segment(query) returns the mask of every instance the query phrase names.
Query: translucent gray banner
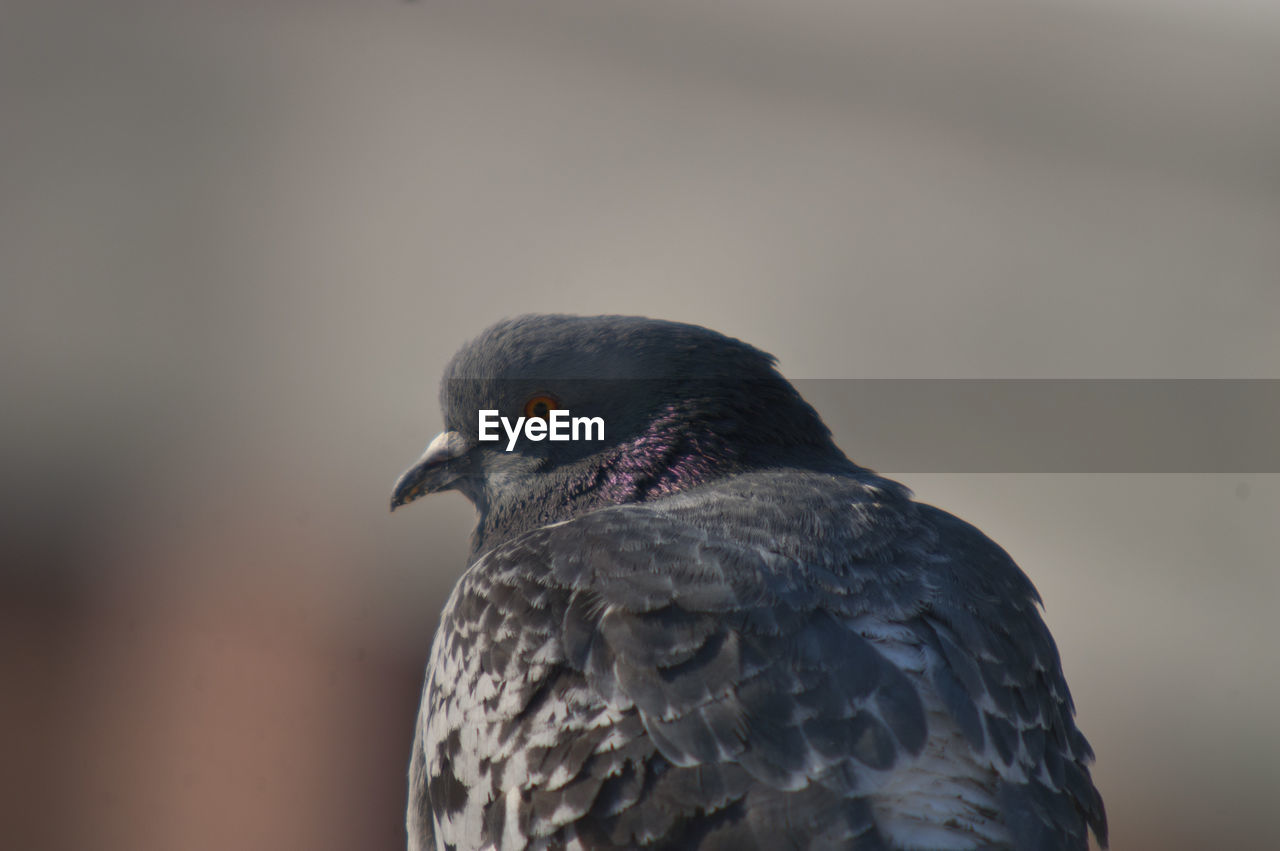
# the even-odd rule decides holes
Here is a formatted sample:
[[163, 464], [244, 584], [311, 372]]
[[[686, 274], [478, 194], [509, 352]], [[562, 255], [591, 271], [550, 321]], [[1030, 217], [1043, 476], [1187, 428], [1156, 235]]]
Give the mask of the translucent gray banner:
[[792, 381], [832, 429], [841, 448], [857, 463], [885, 472], [976, 473], [1280, 473], [1280, 380], [1260, 379], [1150, 380], [1055, 380], [813, 379]]

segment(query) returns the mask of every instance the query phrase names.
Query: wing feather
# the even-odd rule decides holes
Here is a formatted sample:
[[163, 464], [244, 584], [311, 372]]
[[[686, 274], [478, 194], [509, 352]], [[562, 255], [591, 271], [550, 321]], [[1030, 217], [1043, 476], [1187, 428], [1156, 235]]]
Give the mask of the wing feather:
[[[1018, 848], [1082, 848], [1086, 822], [1105, 841], [1105, 816], [1085, 767], [1091, 755], [1075, 724], [1056, 649], [1036, 610], [1037, 592], [1001, 549], [951, 515], [909, 502], [904, 491], [883, 480], [781, 473], [739, 477], [712, 493], [687, 492], [654, 503], [604, 509], [522, 535], [481, 557], [461, 579], [448, 605], [433, 650], [414, 771], [424, 778], [419, 795], [440, 843], [473, 848], [481, 835], [497, 846], [549, 847], [574, 841], [590, 847], [780, 847], [889, 847], [875, 823], [895, 780], [913, 771], [946, 773], [958, 746], [966, 785], [983, 787], [964, 817], [990, 821], [998, 808]], [[796, 505], [813, 517], [795, 533]]]

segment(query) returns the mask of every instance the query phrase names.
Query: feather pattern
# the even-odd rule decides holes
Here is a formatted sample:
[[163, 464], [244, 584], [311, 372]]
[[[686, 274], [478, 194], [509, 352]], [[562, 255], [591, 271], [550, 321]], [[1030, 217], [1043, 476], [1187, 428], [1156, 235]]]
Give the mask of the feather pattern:
[[[1074, 706], [1033, 585], [1003, 550], [978, 530], [941, 510], [914, 502], [906, 488], [854, 464], [835, 445], [826, 426], [762, 351], [707, 329], [638, 317], [525, 316], [495, 325], [454, 356], [441, 389], [447, 429], [396, 485], [393, 508], [436, 490], [459, 489], [479, 510], [471, 563], [452, 592], [433, 642], [410, 761], [409, 849], [695, 849], [1085, 851], [1090, 831], [1106, 846], [1106, 813], [1088, 772], [1093, 752], [1073, 721]], [[477, 410], [516, 416], [536, 399], [607, 421], [609, 437], [595, 445], [528, 441], [507, 451], [481, 439]]]
[[[1036, 591], [1002, 551], [972, 527], [936, 509], [911, 502], [901, 488], [881, 478], [772, 471], [750, 474], [653, 503], [604, 509], [520, 536], [484, 555], [464, 574], [448, 604], [433, 650], [414, 767], [440, 848], [685, 847], [695, 837], [706, 846], [770, 847], [785, 836], [793, 847], [1085, 848], [1087, 825], [1102, 825], [1101, 803], [1084, 768], [1091, 754], [1071, 719], [1072, 707], [1053, 643], [1036, 610]], [[806, 524], [781, 522], [802, 505]]]

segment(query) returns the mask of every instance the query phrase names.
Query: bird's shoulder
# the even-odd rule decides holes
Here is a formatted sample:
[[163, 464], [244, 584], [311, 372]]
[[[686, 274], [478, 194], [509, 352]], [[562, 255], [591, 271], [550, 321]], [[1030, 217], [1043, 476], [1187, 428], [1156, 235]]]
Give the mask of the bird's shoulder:
[[474, 636], [506, 634], [518, 626], [523, 633], [564, 626], [564, 614], [571, 602], [588, 600], [599, 613], [646, 615], [669, 608], [691, 613], [720, 614], [777, 608], [826, 609], [841, 617], [873, 612], [882, 617], [906, 620], [928, 602], [931, 574], [944, 566], [938, 552], [938, 537], [903, 486], [869, 473], [854, 475], [780, 469], [738, 475], [652, 501], [601, 508], [526, 532], [476, 557], [458, 582], [444, 613], [445, 626]]
[[[874, 475], [772, 470], [738, 476], [647, 503], [604, 508], [525, 533], [476, 558], [454, 590], [436, 639], [428, 685], [427, 769], [446, 798], [452, 784], [485, 789], [484, 801], [520, 788], [510, 805], [465, 808], [455, 793], [456, 816], [497, 836], [504, 829], [546, 833], [578, 826], [589, 812], [622, 844], [657, 837], [700, 814], [769, 810], [748, 804], [751, 794], [808, 794], [829, 802], [872, 795], [921, 758], [941, 725], [967, 742], [964, 763], [996, 778], [996, 789], [972, 807], [1035, 813], [1013, 832], [1045, 848], [1053, 831], [1081, 834], [1083, 821], [1102, 824], [1100, 803], [1083, 766], [1091, 754], [1073, 722], [1069, 695], [1033, 586], [1003, 550], [974, 527], [937, 509], [913, 502], [905, 488]], [[845, 838], [875, 831], [870, 812], [841, 804], [824, 830]], [[684, 794], [655, 811], [647, 792], [661, 776]]]

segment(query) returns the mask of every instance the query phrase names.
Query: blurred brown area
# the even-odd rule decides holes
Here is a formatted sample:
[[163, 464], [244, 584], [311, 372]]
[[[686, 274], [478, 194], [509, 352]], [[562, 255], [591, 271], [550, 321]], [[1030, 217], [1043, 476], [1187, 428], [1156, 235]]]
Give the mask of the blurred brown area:
[[[454, 494], [387, 515], [389, 485], [439, 427], [434, 384], [451, 351], [490, 321], [527, 310], [644, 313], [706, 324], [773, 351], [795, 377], [1280, 377], [1280, 10], [1258, 0], [915, 3], [505, 2], [15, 2], [0, 8], [0, 441], [6, 485], [0, 513], [0, 833], [6, 847], [38, 849], [401, 848], [404, 775], [423, 665], [440, 606], [464, 563], [471, 508]], [[1280, 484], [1277, 475], [911, 475], [917, 494], [978, 524], [1015, 555], [1041, 589], [1097, 764], [1117, 849], [1276, 848], [1270, 803], [1280, 789], [1280, 666], [1276, 666]], [[827, 414], [843, 446], [863, 464], [856, 433], [834, 405]]]

